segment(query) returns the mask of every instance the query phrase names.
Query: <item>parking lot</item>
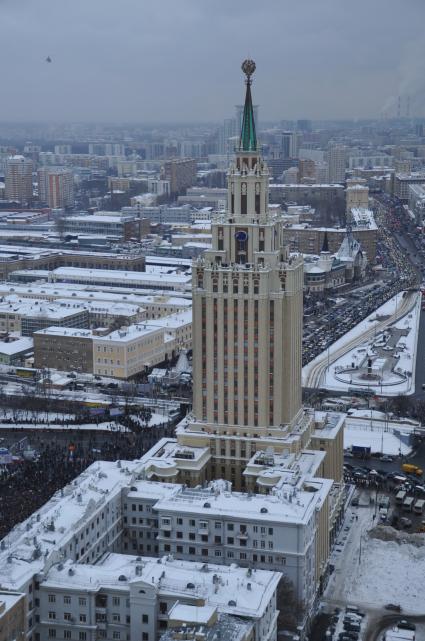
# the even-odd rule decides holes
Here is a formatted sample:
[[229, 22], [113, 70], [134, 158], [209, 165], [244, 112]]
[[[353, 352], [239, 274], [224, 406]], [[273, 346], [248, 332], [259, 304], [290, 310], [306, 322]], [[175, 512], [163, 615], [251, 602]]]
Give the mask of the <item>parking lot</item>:
[[[363, 465], [364, 461], [349, 460], [344, 463], [344, 478], [347, 483], [352, 483], [359, 489], [367, 489], [370, 505], [374, 506], [373, 518], [376, 523], [386, 524], [398, 529], [402, 529], [412, 532], [424, 531], [424, 524], [425, 516], [422, 511], [416, 511], [421, 505], [420, 501], [425, 500], [425, 486], [423, 475], [410, 474], [402, 471], [400, 461], [396, 459], [392, 461], [368, 460], [367, 465]], [[359, 492], [356, 492], [351, 504], [357, 506], [359, 502]], [[392, 457], [382, 457], [388, 459]]]

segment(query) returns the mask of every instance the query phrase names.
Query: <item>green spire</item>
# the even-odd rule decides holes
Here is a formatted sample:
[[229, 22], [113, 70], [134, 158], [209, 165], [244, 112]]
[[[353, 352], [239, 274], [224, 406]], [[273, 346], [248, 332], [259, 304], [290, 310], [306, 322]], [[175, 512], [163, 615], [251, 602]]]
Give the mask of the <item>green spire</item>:
[[257, 151], [257, 140], [256, 136], [254, 115], [251, 92], [251, 76], [255, 70], [255, 63], [251, 60], [245, 60], [242, 65], [242, 69], [246, 76], [246, 93], [242, 124], [239, 147], [241, 151]]

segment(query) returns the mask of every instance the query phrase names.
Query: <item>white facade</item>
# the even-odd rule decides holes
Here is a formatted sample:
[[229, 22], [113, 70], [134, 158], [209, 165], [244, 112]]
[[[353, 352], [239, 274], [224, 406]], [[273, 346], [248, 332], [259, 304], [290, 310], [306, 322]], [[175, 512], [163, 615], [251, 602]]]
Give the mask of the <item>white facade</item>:
[[221, 612], [241, 618], [252, 625], [257, 639], [276, 639], [277, 612], [276, 607], [276, 589], [280, 577], [279, 573], [259, 570], [248, 575], [242, 568], [203, 564], [194, 562], [174, 560], [171, 556], [165, 556], [160, 559], [116, 554], [109, 554], [96, 565], [74, 563], [70, 561], [55, 566], [47, 572], [39, 587], [40, 615], [40, 641], [47, 641], [52, 638], [81, 640], [80, 631], [85, 630], [85, 641], [102, 639], [129, 641], [156, 641], [160, 633], [166, 629], [170, 615], [184, 618], [193, 614], [198, 615], [202, 620], [204, 613]]

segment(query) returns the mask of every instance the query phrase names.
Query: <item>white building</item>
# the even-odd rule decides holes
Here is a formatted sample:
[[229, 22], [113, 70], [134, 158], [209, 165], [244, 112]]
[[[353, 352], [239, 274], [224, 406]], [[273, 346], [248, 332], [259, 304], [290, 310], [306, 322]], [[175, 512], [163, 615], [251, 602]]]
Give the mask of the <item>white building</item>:
[[81, 564], [69, 560], [50, 569], [39, 584], [40, 618], [39, 632], [41, 641], [47, 641], [53, 638], [80, 639], [79, 630], [86, 630], [85, 641], [94, 641], [100, 638], [117, 640], [156, 641], [160, 633], [167, 629], [169, 619], [185, 622], [194, 616], [207, 621], [215, 614], [223, 614], [240, 618], [253, 629], [256, 639], [266, 640], [276, 640], [277, 611], [276, 606], [276, 590], [280, 577], [280, 573], [260, 570], [249, 573], [241, 568], [174, 560], [170, 554], [159, 559], [110, 553], [96, 564]]
[[[25, 630], [26, 638], [44, 640], [58, 638], [91, 641], [99, 638], [136, 641], [156, 641], [158, 634], [167, 627], [168, 616], [176, 604], [200, 607], [199, 614], [205, 614], [204, 607], [214, 608], [219, 613], [240, 617], [254, 628], [256, 639], [276, 640], [276, 590], [281, 575], [277, 572], [242, 568], [235, 564], [223, 565], [221, 559], [216, 563], [173, 559], [168, 555], [156, 559], [121, 554], [125, 524], [124, 513], [133, 511], [127, 496], [143, 472], [144, 464], [142, 460], [122, 463], [95, 463], [27, 520], [16, 528], [2, 541], [0, 549], [0, 589], [22, 592], [26, 595]], [[143, 494], [146, 531], [155, 526], [158, 516], [151, 507], [159, 498], [181, 491], [181, 486], [145, 482]], [[142, 512], [137, 510], [137, 517], [142, 519]]]

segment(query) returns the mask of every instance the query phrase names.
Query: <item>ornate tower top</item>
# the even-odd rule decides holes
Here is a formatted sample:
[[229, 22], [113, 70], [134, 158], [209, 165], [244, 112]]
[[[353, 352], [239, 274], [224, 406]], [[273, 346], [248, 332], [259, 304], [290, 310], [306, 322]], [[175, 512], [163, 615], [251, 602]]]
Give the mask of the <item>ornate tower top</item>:
[[257, 143], [255, 127], [254, 113], [253, 109], [251, 91], [250, 87], [252, 82], [251, 77], [255, 71], [256, 67], [255, 62], [250, 59], [246, 59], [242, 64], [241, 68], [246, 77], [246, 93], [242, 124], [239, 148], [240, 151], [257, 151]]

